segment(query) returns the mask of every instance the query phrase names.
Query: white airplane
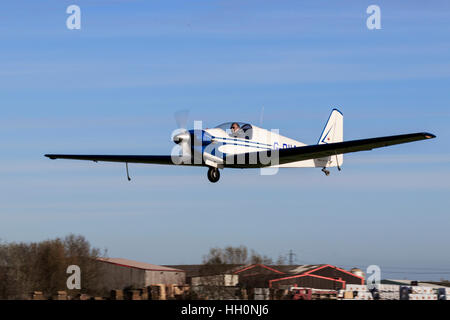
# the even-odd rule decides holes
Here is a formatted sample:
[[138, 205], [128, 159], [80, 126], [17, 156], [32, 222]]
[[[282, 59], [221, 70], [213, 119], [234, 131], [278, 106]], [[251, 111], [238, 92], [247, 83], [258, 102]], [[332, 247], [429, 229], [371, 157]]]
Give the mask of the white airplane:
[[173, 136], [173, 140], [178, 146], [178, 151], [169, 155], [83, 155], [61, 154], [46, 154], [45, 156], [51, 159], [68, 159], [115, 162], [122, 162], [126, 164], [127, 176], [129, 181], [128, 163], [136, 163], [174, 165], [191, 165], [209, 167], [207, 175], [210, 182], [217, 182], [220, 178], [219, 169], [230, 168], [279, 168], [320, 167], [327, 177], [330, 173], [327, 168], [336, 167], [340, 170], [343, 163], [343, 154], [374, 149], [399, 144], [435, 138], [433, 134], [425, 132], [388, 136], [357, 140], [343, 141], [343, 115], [339, 110], [333, 109], [316, 145], [307, 145], [299, 141], [285, 137], [275, 132], [258, 127], [249, 123], [235, 122], [228, 122], [211, 129], [178, 130], [178, 133]]

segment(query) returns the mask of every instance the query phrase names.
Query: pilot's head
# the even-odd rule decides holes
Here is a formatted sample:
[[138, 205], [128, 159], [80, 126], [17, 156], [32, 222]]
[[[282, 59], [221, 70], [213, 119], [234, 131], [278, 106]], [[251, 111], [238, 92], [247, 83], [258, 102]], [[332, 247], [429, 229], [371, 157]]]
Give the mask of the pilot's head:
[[230, 128], [231, 129], [233, 133], [237, 132], [240, 128], [239, 124], [235, 122], [233, 123], [232, 124]]

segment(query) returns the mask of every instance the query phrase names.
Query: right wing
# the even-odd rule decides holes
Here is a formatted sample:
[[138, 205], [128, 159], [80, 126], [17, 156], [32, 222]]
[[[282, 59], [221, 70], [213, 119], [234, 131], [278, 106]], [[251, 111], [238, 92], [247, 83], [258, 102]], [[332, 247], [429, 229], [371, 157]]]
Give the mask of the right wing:
[[342, 142], [318, 145], [312, 145], [298, 148], [282, 149], [280, 151], [280, 164], [309, 159], [314, 159], [348, 153], [371, 150], [377, 148], [385, 147], [393, 145], [406, 143], [428, 139], [435, 138], [434, 134], [424, 132], [422, 133], [417, 133], [380, 137], [365, 139], [346, 141]]
[[[388, 146], [422, 140], [435, 138], [435, 135], [425, 132], [417, 133], [380, 137], [325, 144], [310, 145], [306, 146], [292, 148], [282, 149], [275, 151], [264, 151], [252, 153], [245, 153], [245, 161], [238, 162], [244, 155], [236, 156], [232, 157], [225, 166], [239, 168], [255, 168], [273, 165], [282, 164], [299, 161], [327, 157], [347, 153], [365, 151]], [[278, 157], [279, 163], [275, 163], [268, 164], [262, 161], [263, 158], [268, 159], [274, 152], [278, 152]], [[256, 163], [250, 164], [250, 159], [256, 159]]]

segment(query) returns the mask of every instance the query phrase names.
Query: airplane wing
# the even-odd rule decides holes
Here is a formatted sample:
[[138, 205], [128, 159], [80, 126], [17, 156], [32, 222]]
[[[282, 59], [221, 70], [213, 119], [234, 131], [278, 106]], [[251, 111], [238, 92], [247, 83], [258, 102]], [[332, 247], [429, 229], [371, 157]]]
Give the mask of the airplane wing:
[[[347, 153], [371, 150], [377, 148], [423, 140], [435, 138], [435, 135], [425, 132], [417, 133], [388, 136], [364, 139], [317, 145], [311, 145], [300, 147], [283, 149], [279, 149], [279, 164], [283, 164], [310, 159], [315, 159]], [[262, 152], [250, 153], [246, 154], [246, 164], [240, 165], [236, 158], [234, 164], [225, 166], [240, 168], [251, 167], [262, 167], [259, 160], [263, 157], [262, 154], [267, 154], [267, 150]], [[247, 159], [258, 158], [257, 164], [253, 165], [248, 165]]]
[[[399, 144], [434, 138], [436, 136], [430, 133], [422, 132], [424, 133], [416, 133], [356, 140], [342, 142], [283, 149], [279, 149], [279, 164], [283, 164], [293, 162], [311, 159], [315, 159], [347, 153], [363, 151]], [[82, 155], [60, 154], [46, 154], [45, 156], [51, 159], [63, 159], [86, 160], [97, 162], [99, 161], [133, 163], [173, 165], [174, 165], [171, 156], [165, 155]], [[269, 157], [271, 151], [261, 151], [263, 152], [248, 153], [239, 155], [240, 160], [245, 155], [245, 160], [243, 163], [239, 161], [236, 154], [233, 162], [226, 161], [225, 167], [244, 168], [257, 168], [266, 166], [259, 160], [263, 157], [267, 158], [267, 152]], [[250, 164], [249, 159], [258, 159], [255, 164]], [[206, 164], [186, 164], [189, 165], [196, 165], [203, 166]]]
[[155, 164], [172, 165], [174, 164], [170, 155], [93, 155], [59, 154], [45, 154], [45, 156], [53, 160], [58, 159], [88, 160], [96, 162], [100, 161], [111, 162], [137, 163], [150, 164]]

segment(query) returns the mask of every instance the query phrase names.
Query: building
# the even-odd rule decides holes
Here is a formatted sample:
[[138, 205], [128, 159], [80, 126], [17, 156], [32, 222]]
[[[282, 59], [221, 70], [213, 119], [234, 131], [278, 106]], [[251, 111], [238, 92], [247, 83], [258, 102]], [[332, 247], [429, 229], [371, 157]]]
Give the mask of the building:
[[186, 276], [183, 270], [162, 266], [120, 258], [98, 258], [98, 262], [102, 264], [102, 270], [104, 287], [108, 290], [130, 288], [143, 288], [151, 285], [162, 284], [166, 284], [184, 285]]
[[191, 291], [197, 298], [221, 300], [234, 300], [242, 298], [240, 287], [238, 286], [239, 282], [239, 276], [231, 271], [239, 265], [221, 264], [203, 264], [201, 265], [172, 265], [167, 267], [180, 269], [186, 272], [186, 283], [190, 285]]
[[191, 285], [194, 286], [206, 285], [223, 286], [227, 287], [228, 286], [237, 286], [239, 282], [239, 278], [238, 275], [232, 274], [218, 274], [220, 275], [202, 276], [196, 277], [192, 277], [191, 281]]
[[279, 266], [268, 266], [260, 264], [255, 264], [236, 269], [234, 273], [239, 275], [239, 282], [240, 286], [250, 288], [268, 288], [285, 289], [293, 286], [298, 287], [307, 287], [321, 289], [331, 289], [335, 290], [344, 289], [347, 284], [364, 284], [364, 278], [341, 268], [327, 264], [315, 265]]
[[[166, 267], [178, 269], [184, 271], [186, 275], [186, 283], [194, 285], [198, 284], [199, 282], [208, 281], [208, 279], [216, 279], [214, 280], [222, 279], [223, 283], [227, 285], [232, 285], [229, 283], [236, 283], [238, 277], [231, 271], [238, 267], [242, 267], [242, 265], [218, 264], [219, 265], [198, 264], [196, 265], [166, 265]], [[212, 275], [215, 278], [211, 278]]]
[[[275, 265], [253, 264], [249, 265], [187, 265], [169, 266], [186, 271], [187, 283], [194, 285], [210, 283], [213, 278], [215, 282], [223, 283], [224, 286], [229, 283], [240, 288], [264, 288], [285, 289], [293, 286], [335, 290], [344, 289], [347, 284], [364, 284], [364, 277], [359, 273], [354, 273], [329, 264], [307, 265]], [[231, 276], [233, 275], [238, 276], [238, 278]]]
[[268, 288], [270, 280], [282, 277], [287, 274], [279, 269], [282, 269], [278, 266], [269, 266], [261, 264], [253, 264], [239, 267], [234, 269], [232, 273], [239, 275], [239, 285], [244, 288]]

